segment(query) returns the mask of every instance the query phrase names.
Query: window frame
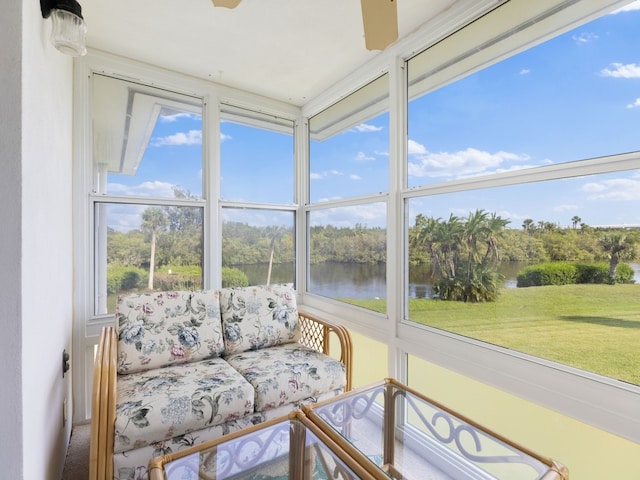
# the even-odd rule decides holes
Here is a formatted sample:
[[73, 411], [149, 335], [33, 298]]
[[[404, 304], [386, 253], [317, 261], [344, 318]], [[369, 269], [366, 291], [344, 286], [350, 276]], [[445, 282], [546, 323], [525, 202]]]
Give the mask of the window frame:
[[[297, 131], [296, 123], [300, 116], [300, 108], [277, 100], [267, 99], [259, 95], [216, 84], [134, 61], [108, 53], [90, 50], [86, 56], [77, 59], [74, 70], [73, 129], [73, 158], [74, 280], [73, 303], [74, 307], [73, 342], [74, 355], [72, 372], [74, 385], [74, 422], [84, 422], [91, 416], [92, 367], [101, 329], [114, 323], [114, 314], [95, 314], [94, 305], [95, 278], [94, 267], [95, 256], [94, 207], [96, 203], [136, 203], [162, 205], [193, 206], [203, 208], [203, 288], [219, 288], [221, 279], [221, 233], [220, 172], [220, 113], [223, 103], [257, 111], [294, 122], [294, 137]], [[94, 176], [91, 101], [92, 86], [91, 79], [94, 74], [125, 80], [202, 100], [203, 183], [201, 200], [163, 198], [98, 194], [93, 189]], [[265, 209], [273, 206], [259, 205]], [[296, 205], [287, 208], [295, 210]]]
[[[390, 86], [395, 74], [389, 67], [373, 72], [353, 88], [327, 104], [323, 105], [311, 114], [305, 114], [304, 133], [305, 151], [298, 161], [304, 161], [304, 168], [301, 173], [302, 195], [305, 200], [300, 213], [304, 221], [303, 225], [304, 250], [303, 265], [301, 269], [302, 290], [305, 300], [312, 308], [316, 307], [345, 315], [351, 307], [373, 316], [381, 331], [385, 329], [384, 322], [388, 315], [352, 305], [345, 310], [344, 306], [348, 304], [337, 299], [316, 294], [310, 290], [311, 252], [311, 228], [309, 219], [312, 212], [380, 203], [386, 205], [385, 231], [388, 245], [389, 223], [392, 219], [390, 205], [390, 183], [393, 176], [393, 162], [391, 152], [388, 167], [389, 182], [386, 191], [348, 196], [332, 199], [311, 201], [311, 140], [322, 141], [346, 131], [358, 124], [388, 112], [389, 150], [394, 147], [394, 136]], [[389, 286], [390, 271], [388, 267], [389, 259], [389, 247], [387, 247], [386, 279], [387, 285], [387, 301], [393, 303], [389, 298]], [[319, 118], [319, 128], [313, 132], [312, 119]], [[366, 329], [370, 320], [364, 320], [362, 324]], [[383, 87], [387, 88], [386, 94]]]
[[[387, 231], [387, 264], [399, 266], [387, 269], [388, 306], [386, 315], [305, 293], [305, 277], [307, 272], [305, 201], [296, 206], [296, 264], [300, 303], [310, 310], [336, 316], [348, 327], [388, 346], [388, 374], [402, 380], [407, 378], [406, 356], [410, 354], [490, 385], [627, 439], [640, 443], [640, 387], [610, 379], [423, 326], [403, 321], [404, 297], [402, 284], [407, 275], [404, 260], [406, 252], [403, 233], [404, 199], [422, 192], [404, 188], [406, 144], [406, 60], [425, 47], [443, 39], [466, 18], [469, 22], [504, 1], [484, 0], [476, 2], [459, 2], [431, 24], [405, 39], [398, 42], [302, 108], [250, 94], [99, 52], [92, 52], [76, 61], [74, 72], [73, 204], [74, 234], [74, 354], [72, 371], [75, 393], [74, 422], [86, 421], [90, 414], [93, 357], [101, 327], [113, 323], [113, 315], [96, 318], [88, 301], [93, 292], [91, 256], [93, 242], [87, 186], [91, 184], [91, 164], [81, 160], [92, 157], [89, 77], [94, 72], [140, 81], [204, 99], [203, 136], [212, 139], [206, 146], [204, 171], [205, 231], [204, 262], [210, 269], [204, 281], [213, 287], [220, 277], [219, 262], [213, 261], [220, 252], [220, 218], [219, 187], [214, 180], [218, 175], [220, 103], [228, 102], [242, 107], [266, 109], [295, 120], [295, 154], [294, 177], [296, 198], [307, 198], [309, 172], [307, 118], [384, 72], [389, 72], [390, 158]], [[554, 168], [574, 168], [569, 163], [547, 169], [496, 176], [484, 180], [503, 185], [521, 175], [547, 175]], [[617, 0], [582, 0], [582, 4], [599, 12], [628, 2]], [[608, 157], [607, 161], [624, 163], [637, 160], [636, 156]], [[596, 171], [602, 159], [592, 159], [593, 165], [586, 163], [581, 166]]]
[[[415, 323], [406, 318], [407, 309], [405, 304], [401, 311], [396, 309], [398, 356], [414, 355], [537, 404], [636, 442], [640, 442], [640, 387], [600, 375]], [[489, 188], [561, 178], [636, 169], [640, 166], [640, 151], [636, 151], [516, 171], [430, 185], [424, 185], [408, 188], [405, 168], [401, 196], [403, 206], [408, 198], [480, 188]], [[525, 50], [609, 12], [624, 3], [612, 1], [574, 2], [569, 1], [567, 10], [561, 9], [554, 13], [551, 30], [541, 29], [536, 25], [533, 32], [524, 35], [508, 53], [488, 55], [482, 51], [477, 62], [466, 66], [464, 75], [487, 67], [513, 54]], [[436, 72], [437, 83], [431, 89], [445, 85], [462, 77], [455, 67], [453, 75], [444, 79]], [[406, 271], [408, 247], [404, 238], [403, 243], [404, 266]], [[505, 3], [502, 13], [506, 13], [518, 0]], [[408, 101], [401, 104], [403, 118], [407, 115]], [[484, 19], [500, 21], [491, 11]], [[406, 63], [402, 73], [408, 85]], [[395, 94], [409, 96], [407, 90]], [[505, 27], [499, 22], [495, 31]], [[413, 55], [402, 58], [407, 63]], [[502, 5], [494, 12], [500, 15]], [[446, 48], [447, 38], [440, 42]], [[462, 56], [462, 61], [467, 62], [469, 57]], [[408, 222], [403, 229], [408, 231]], [[406, 166], [406, 155], [402, 159]], [[408, 218], [405, 210], [403, 217]]]
[[[408, 38], [384, 52], [378, 59], [347, 78], [328, 95], [316, 99], [302, 109], [306, 117], [310, 117], [330, 103], [332, 98], [341, 98], [348, 89], [356, 90], [376, 73], [388, 69], [390, 76], [390, 175], [388, 239], [388, 265], [403, 265], [398, 268], [388, 268], [388, 297], [387, 316], [339, 302], [319, 299], [307, 293], [304, 298], [304, 304], [341, 318], [347, 327], [387, 344], [389, 348], [388, 361], [390, 374], [403, 381], [407, 378], [407, 356], [412, 355], [562, 414], [634, 442], [640, 442], [640, 387], [596, 374], [482, 342], [405, 320], [406, 302], [404, 291], [408, 276], [406, 265], [408, 250], [404, 231], [408, 225], [408, 213], [404, 207], [406, 199], [429, 194], [447, 193], [462, 188], [494, 187], [520, 183], [524, 178], [532, 182], [555, 178], [564, 175], [575, 176], [638, 168], [639, 152], [634, 152], [482, 177], [417, 187], [407, 187], [406, 145], [407, 131], [407, 61], [425, 48], [444, 40], [459, 24], [461, 16], [466, 16], [470, 22], [506, 2], [484, 1], [474, 6], [460, 5], [450, 11], [450, 15], [434, 23], [431, 30], [425, 27], [420, 35]], [[536, 37], [527, 39], [518, 51], [575, 27], [629, 2], [605, 0], [573, 3], [579, 13], [560, 18], [554, 25], [553, 31], [540, 32]], [[486, 60], [475, 69], [487, 67]]]

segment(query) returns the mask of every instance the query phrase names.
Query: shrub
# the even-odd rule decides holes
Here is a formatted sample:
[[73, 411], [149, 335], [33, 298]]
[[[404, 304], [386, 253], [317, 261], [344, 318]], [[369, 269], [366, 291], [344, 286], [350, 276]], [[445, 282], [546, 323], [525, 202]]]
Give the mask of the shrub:
[[578, 271], [575, 265], [567, 262], [550, 262], [526, 267], [517, 277], [517, 286], [522, 287], [552, 285], [564, 285], [576, 283]]
[[632, 267], [626, 263], [622, 263], [617, 266], [614, 281], [614, 283], [632, 284], [635, 283], [634, 275], [635, 273]]
[[488, 302], [493, 302], [498, 298], [500, 290], [504, 277], [496, 271], [487, 266], [474, 264], [469, 267], [461, 269], [455, 277], [451, 278], [441, 278], [434, 284], [433, 289], [440, 299], [451, 301], [459, 301], [475, 303]]
[[154, 279], [154, 288], [158, 290], [198, 290], [202, 288], [202, 268], [198, 265], [187, 265], [183, 266], [177, 265], [168, 265], [162, 267], [161, 271], [156, 272]]
[[137, 267], [114, 265], [109, 265], [107, 273], [107, 293], [110, 295], [116, 294], [120, 292], [144, 288], [148, 277], [147, 271]]
[[576, 264], [577, 274], [576, 283], [581, 284], [603, 284], [610, 283], [609, 278], [609, 265], [606, 263], [597, 263], [593, 264]]
[[591, 264], [572, 264], [565, 262], [559, 262], [555, 263], [547, 263], [529, 266], [522, 270], [517, 277], [517, 286], [522, 287], [552, 285], [577, 284], [588, 284], [635, 283], [634, 276], [634, 270], [630, 265], [621, 263], [617, 266], [615, 278], [611, 279], [609, 275], [609, 264], [604, 262]]
[[229, 267], [222, 267], [222, 288], [239, 287], [249, 286], [249, 281], [247, 275], [241, 270], [237, 268]]

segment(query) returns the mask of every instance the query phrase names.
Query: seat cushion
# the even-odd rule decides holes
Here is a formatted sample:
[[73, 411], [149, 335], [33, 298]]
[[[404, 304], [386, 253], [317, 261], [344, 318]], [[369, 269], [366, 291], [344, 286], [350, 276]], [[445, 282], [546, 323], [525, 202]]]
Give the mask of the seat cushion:
[[114, 451], [119, 452], [141, 447], [207, 427], [217, 425], [246, 416], [254, 412], [254, 391], [252, 386], [235, 370], [220, 357], [208, 360], [123, 375], [117, 377], [117, 391]]
[[116, 324], [118, 332], [118, 373], [130, 373], [220, 356], [224, 348], [220, 315], [218, 292], [213, 290], [192, 292], [188, 291], [159, 292], [130, 295], [119, 299], [116, 309]]
[[297, 341], [300, 336], [300, 328], [296, 303], [295, 292], [291, 284], [276, 284], [278, 285], [226, 288], [220, 290], [220, 307], [225, 346], [225, 354], [232, 354], [250, 350], [254, 350]]
[[[343, 392], [338, 390], [294, 404], [289, 404], [279, 408], [252, 414], [242, 418], [233, 420], [224, 424], [212, 426], [183, 435], [176, 436], [171, 439], [153, 443], [147, 446], [114, 454], [113, 458], [114, 470], [114, 477], [120, 480], [139, 480], [147, 478], [147, 469], [150, 458], [175, 453], [202, 443], [208, 441], [216, 439], [224, 435], [244, 429], [268, 420], [272, 420], [286, 415], [295, 409], [301, 409], [303, 404], [328, 400]], [[193, 480], [198, 478], [197, 471], [193, 473]]]
[[255, 390], [255, 411], [259, 412], [275, 408], [290, 403], [298, 402], [310, 397], [315, 397], [334, 390], [344, 388], [346, 382], [345, 367], [341, 362], [317, 351], [297, 343], [290, 343], [266, 349], [242, 352], [224, 357], [228, 362], [249, 381]]

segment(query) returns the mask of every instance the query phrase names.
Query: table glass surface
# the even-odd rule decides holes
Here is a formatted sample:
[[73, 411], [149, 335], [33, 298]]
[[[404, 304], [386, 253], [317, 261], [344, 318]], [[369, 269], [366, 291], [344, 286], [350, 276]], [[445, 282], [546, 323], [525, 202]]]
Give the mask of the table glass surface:
[[399, 384], [386, 382], [380, 385], [353, 391], [336, 399], [306, 408], [306, 412], [313, 422], [323, 426], [329, 435], [342, 437], [356, 451], [363, 454], [374, 464], [372, 468], [383, 473], [383, 477], [422, 480], [510, 479], [531, 480], [540, 479], [550, 474], [549, 478], [564, 478], [554, 472], [556, 467], [551, 460], [536, 456], [472, 423]]
[[258, 480], [278, 480], [289, 479], [302, 480], [331, 479], [354, 480], [362, 478], [373, 478], [355, 464], [357, 473], [343, 461], [327, 443], [333, 443], [320, 431], [314, 432], [307, 419], [292, 417], [268, 424], [232, 439], [215, 442], [210, 446], [196, 449], [191, 453], [163, 464], [164, 479], [169, 480], [216, 480], [235, 479]]

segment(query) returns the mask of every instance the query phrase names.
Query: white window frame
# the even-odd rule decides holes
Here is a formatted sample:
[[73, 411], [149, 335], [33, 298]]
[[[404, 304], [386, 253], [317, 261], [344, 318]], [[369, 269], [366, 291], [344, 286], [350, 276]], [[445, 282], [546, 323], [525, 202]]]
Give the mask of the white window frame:
[[74, 423], [86, 422], [91, 416], [91, 396], [94, 358], [101, 329], [115, 322], [114, 314], [94, 315], [94, 254], [93, 207], [96, 202], [128, 202], [125, 197], [92, 194], [94, 168], [91, 123], [91, 78], [94, 73], [110, 76], [202, 99], [203, 103], [202, 121], [203, 155], [203, 200], [148, 199], [137, 197], [130, 199], [135, 203], [163, 204], [170, 203], [204, 208], [203, 229], [203, 284], [205, 288], [219, 288], [221, 276], [221, 213], [219, 176], [220, 127], [220, 109], [222, 103], [251, 109], [294, 121], [300, 119], [300, 111], [298, 107], [250, 93], [146, 65], [106, 53], [90, 50], [87, 56], [76, 60], [74, 71], [73, 207], [74, 229], [74, 279], [73, 360]]
[[[621, 437], [640, 443], [640, 387], [613, 379], [418, 324], [405, 320], [405, 302], [403, 289], [408, 273], [404, 265], [407, 251], [403, 231], [407, 222], [403, 204], [410, 197], [444, 192], [461, 187], [464, 182], [407, 189], [403, 181], [406, 176], [406, 127], [407, 98], [405, 61], [426, 47], [443, 39], [466, 18], [471, 21], [502, 3], [516, 4], [519, 0], [500, 2], [486, 0], [478, 2], [460, 2], [444, 16], [398, 44], [394, 45], [383, 54], [337, 85], [328, 94], [309, 103], [303, 109], [304, 117], [311, 117], [350, 90], [354, 91], [381, 71], [389, 70], [390, 76], [390, 170], [388, 245], [388, 310], [383, 323], [380, 315], [339, 302], [324, 300], [308, 294], [304, 297], [304, 304], [342, 319], [349, 328], [389, 345], [389, 375], [407, 381], [406, 358], [411, 355], [438, 365]], [[635, 152], [580, 162], [554, 165], [546, 168], [468, 180], [468, 184], [496, 187], [520, 182], [523, 176], [533, 181], [555, 178], [563, 171], [570, 171], [569, 176], [602, 173], [613, 170], [640, 167], [640, 155]], [[515, 53], [622, 6], [630, 1], [600, 0], [581, 0], [571, 3], [573, 10], [561, 10], [555, 18], [553, 31], [535, 30], [530, 38], [525, 38], [509, 54]], [[469, 65], [458, 75], [465, 75], [501, 58], [484, 58], [484, 63]], [[456, 77], [442, 78], [441, 85], [454, 81]], [[556, 0], [544, 0], [552, 9]]]
[[[390, 161], [387, 234], [388, 242], [387, 270], [388, 314], [382, 315], [345, 304], [302, 293], [300, 300], [305, 306], [337, 316], [349, 327], [389, 346], [389, 375], [406, 380], [406, 355], [413, 355], [493, 386], [640, 444], [640, 387], [443, 332], [403, 321], [404, 304], [402, 284], [406, 274], [404, 267], [403, 202], [411, 193], [403, 191], [402, 180], [406, 175], [405, 155], [406, 117], [405, 60], [424, 48], [444, 38], [465, 19], [470, 21], [504, 1], [494, 0], [461, 0], [439, 18], [419, 31], [393, 45], [300, 110], [296, 107], [130, 61], [96, 51], [76, 61], [74, 75], [74, 293], [73, 383], [75, 392], [74, 422], [87, 421], [90, 413], [93, 356], [101, 326], [112, 324], [114, 316], [94, 317], [90, 299], [93, 294], [91, 261], [92, 249], [90, 210], [86, 193], [90, 192], [92, 161], [82, 161], [92, 157], [90, 122], [90, 76], [94, 72], [117, 76], [199, 97], [204, 98], [203, 131], [211, 139], [203, 154], [211, 161], [203, 173], [208, 178], [203, 193], [207, 203], [205, 222], [206, 227], [204, 248], [205, 262], [212, 267], [205, 283], [214, 287], [219, 278], [220, 237], [219, 187], [214, 180], [218, 177], [219, 127], [219, 104], [223, 102], [249, 108], [261, 107], [296, 120], [296, 156], [295, 175], [298, 198], [306, 198], [308, 171], [308, 142], [305, 120], [384, 72], [390, 73]], [[296, 217], [296, 258], [298, 283], [303, 293], [307, 267], [305, 253], [305, 216], [301, 205]], [[624, 5], [629, 0], [580, 0], [577, 5], [584, 8], [584, 15], [573, 20], [583, 23], [604, 10]], [[611, 161], [637, 161], [637, 156], [627, 158], [612, 157]], [[569, 29], [575, 26], [568, 21], [557, 28]]]

